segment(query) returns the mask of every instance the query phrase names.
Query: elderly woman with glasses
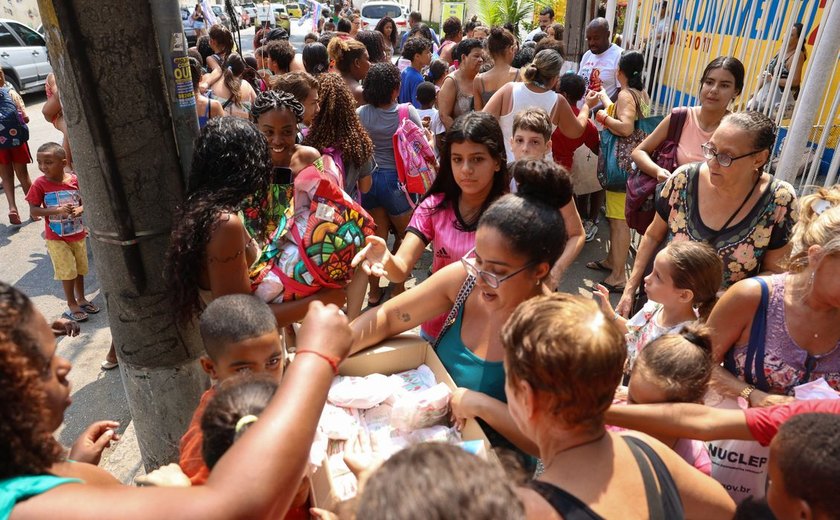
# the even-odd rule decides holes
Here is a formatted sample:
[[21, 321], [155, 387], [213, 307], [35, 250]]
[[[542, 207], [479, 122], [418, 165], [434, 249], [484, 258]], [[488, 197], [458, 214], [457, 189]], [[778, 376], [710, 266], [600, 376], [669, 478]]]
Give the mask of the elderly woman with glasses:
[[723, 290], [740, 280], [766, 272], [778, 273], [783, 271], [781, 264], [789, 252], [792, 229], [796, 218], [794, 189], [790, 184], [762, 171], [769, 159], [776, 136], [776, 127], [769, 118], [758, 112], [743, 112], [726, 115], [709, 140], [700, 146], [705, 162], [692, 163], [680, 168], [663, 184], [656, 202], [656, 216], [642, 239], [631, 274], [616, 312], [627, 316], [646, 266], [663, 240], [689, 240], [706, 242], [716, 249], [724, 265]]
[[[521, 302], [550, 291], [547, 283], [551, 269], [563, 251], [567, 238], [560, 208], [569, 198], [571, 183], [564, 171], [553, 162], [525, 160], [514, 163], [510, 171], [519, 185], [517, 193], [502, 196], [485, 211], [478, 222], [474, 247], [462, 260], [443, 267], [424, 282], [360, 316], [351, 325], [354, 334], [353, 353], [392, 336], [406, 331], [441, 313], [451, 313], [435, 343], [437, 354], [457, 385], [493, 398], [504, 405], [507, 400], [505, 389], [504, 353], [500, 333], [503, 324]], [[528, 452], [537, 453], [509, 419], [484, 430], [495, 445], [509, 446], [511, 442]]]

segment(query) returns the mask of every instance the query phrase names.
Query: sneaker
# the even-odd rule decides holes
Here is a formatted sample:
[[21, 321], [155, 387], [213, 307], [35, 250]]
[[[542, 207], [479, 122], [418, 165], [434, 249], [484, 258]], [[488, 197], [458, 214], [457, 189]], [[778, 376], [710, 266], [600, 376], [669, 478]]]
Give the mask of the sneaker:
[[597, 225], [593, 221], [585, 220], [583, 224], [585, 232], [585, 242], [590, 242], [595, 239], [598, 229]]

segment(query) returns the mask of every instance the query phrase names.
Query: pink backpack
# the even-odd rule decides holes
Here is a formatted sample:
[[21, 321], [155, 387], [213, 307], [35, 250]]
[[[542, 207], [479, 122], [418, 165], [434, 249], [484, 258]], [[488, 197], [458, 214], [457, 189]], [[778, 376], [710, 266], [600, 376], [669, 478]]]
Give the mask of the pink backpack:
[[426, 140], [424, 132], [409, 117], [409, 103], [399, 105], [398, 110], [399, 121], [398, 128], [393, 138], [393, 145], [400, 189], [404, 192], [412, 208], [416, 207], [415, 200], [427, 192], [435, 178], [437, 169], [436, 157], [432, 148]]

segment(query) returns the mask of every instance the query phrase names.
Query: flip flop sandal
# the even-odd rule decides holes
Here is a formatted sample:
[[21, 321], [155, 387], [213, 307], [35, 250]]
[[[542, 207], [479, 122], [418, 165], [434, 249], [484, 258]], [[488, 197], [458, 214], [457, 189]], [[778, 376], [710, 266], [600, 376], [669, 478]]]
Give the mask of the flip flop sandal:
[[608, 267], [604, 265], [603, 261], [593, 261], [586, 264], [585, 265], [586, 268], [599, 271], [612, 271], [612, 268]]
[[116, 362], [112, 362], [105, 360], [101, 362], [100, 367], [103, 370], [107, 370], [105, 371], [111, 370], [119, 366], [120, 365]]
[[88, 320], [88, 315], [84, 312], [73, 312], [67, 309], [62, 315], [62, 317], [75, 322], [84, 322]]
[[22, 223], [20, 219], [19, 214], [15, 211], [11, 211], [8, 213], [8, 217], [11, 225], [21, 225]]
[[97, 306], [94, 304], [90, 302], [87, 303], [79, 306], [87, 313], [90, 314], [95, 314], [99, 313], [101, 309]]
[[608, 289], [609, 293], [618, 294], [623, 294], [625, 287], [625, 285], [618, 286], [610, 284], [604, 281], [600, 282], [604, 287]]

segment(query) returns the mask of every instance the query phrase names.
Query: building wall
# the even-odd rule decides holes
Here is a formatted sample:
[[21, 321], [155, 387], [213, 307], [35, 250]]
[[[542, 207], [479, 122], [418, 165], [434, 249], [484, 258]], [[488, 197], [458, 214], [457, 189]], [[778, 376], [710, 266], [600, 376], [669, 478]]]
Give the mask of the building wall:
[[11, 19], [21, 22], [35, 29], [41, 24], [41, 20], [37, 2], [37, 0], [0, 0], [0, 18]]

